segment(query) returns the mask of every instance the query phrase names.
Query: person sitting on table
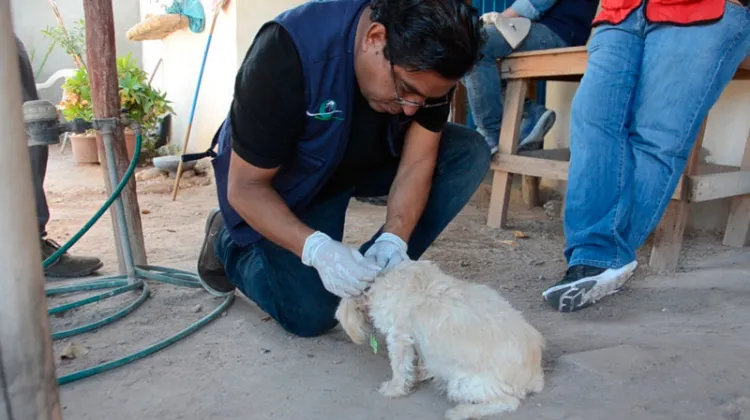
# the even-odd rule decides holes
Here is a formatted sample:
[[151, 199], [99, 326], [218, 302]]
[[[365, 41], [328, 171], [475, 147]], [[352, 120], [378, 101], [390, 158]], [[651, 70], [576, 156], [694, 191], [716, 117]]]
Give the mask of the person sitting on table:
[[602, 9], [595, 22], [596, 28], [588, 47], [587, 69], [573, 100], [570, 137], [571, 156], [564, 212], [565, 256], [569, 267], [563, 279], [545, 291], [542, 296], [553, 308], [565, 312], [576, 311], [618, 291], [631, 277], [637, 265], [636, 252], [658, 225], [676, 188], [703, 122], [743, 60], [750, 52], [750, 8], [736, 0], [649, 0], [602, 0]]
[[[467, 92], [467, 96], [473, 119], [478, 131], [483, 135], [493, 154], [498, 150], [499, 137], [503, 111], [503, 102], [506, 83], [500, 79], [497, 61], [514, 52], [532, 51], [585, 45], [591, 33], [591, 24], [596, 12], [598, 4], [598, 0], [516, 0], [512, 5], [499, 14], [504, 17], [513, 18], [523, 17], [531, 20], [531, 25], [528, 33], [520, 44], [514, 49], [492, 22], [486, 22], [484, 26], [488, 35], [488, 40], [482, 52], [483, 57], [480, 63], [462, 80]], [[519, 150], [530, 150], [542, 148], [544, 137], [554, 124], [556, 116], [554, 111], [535, 101], [527, 99], [524, 104], [519, 145]]]

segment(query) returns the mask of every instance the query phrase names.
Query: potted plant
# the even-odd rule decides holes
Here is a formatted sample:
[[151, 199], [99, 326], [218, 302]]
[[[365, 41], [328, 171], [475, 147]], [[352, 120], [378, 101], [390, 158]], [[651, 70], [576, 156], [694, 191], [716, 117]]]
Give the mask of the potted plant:
[[[67, 78], [62, 86], [63, 92], [62, 100], [60, 104], [60, 108], [65, 119], [69, 121], [80, 118], [86, 121], [93, 121], [93, 114], [88, 75], [85, 68], [79, 68], [73, 76]], [[94, 130], [89, 130], [82, 134], [73, 134], [70, 138], [73, 154], [75, 161], [79, 163], [99, 163], [98, 148]]]
[[[166, 98], [166, 94], [152, 87], [149, 82], [147, 73], [137, 65], [137, 61], [129, 54], [117, 58], [117, 67], [120, 91], [121, 107], [127, 118], [141, 126], [141, 133], [145, 133], [156, 129], [159, 122], [159, 118], [174, 111]], [[135, 134], [129, 127], [125, 132], [127, 149], [131, 160], [135, 145]]]
[[[117, 58], [117, 67], [121, 108], [124, 112], [123, 116], [140, 125], [142, 133], [155, 129], [161, 116], [173, 111], [165, 93], [161, 92], [150, 85], [147, 73], [138, 66], [136, 61], [129, 55]], [[81, 118], [88, 121], [94, 120], [87, 69], [79, 68], [74, 75], [66, 79], [62, 87], [65, 93], [60, 106], [66, 119]], [[78, 162], [90, 160], [91, 149], [96, 150], [96, 142], [85, 147], [93, 133], [87, 133], [83, 135], [70, 137], [74, 148], [74, 154]], [[126, 147], [129, 161], [133, 159], [135, 144], [135, 133], [128, 127], [125, 131]], [[79, 151], [76, 155], [76, 145]], [[101, 162], [102, 156], [97, 161]]]

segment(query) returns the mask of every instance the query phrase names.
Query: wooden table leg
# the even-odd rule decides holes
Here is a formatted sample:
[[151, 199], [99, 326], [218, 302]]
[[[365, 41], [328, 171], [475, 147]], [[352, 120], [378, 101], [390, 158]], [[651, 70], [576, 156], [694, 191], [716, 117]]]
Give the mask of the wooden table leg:
[[683, 194], [681, 200], [671, 200], [654, 234], [654, 241], [649, 264], [653, 269], [661, 271], [671, 271], [677, 268], [685, 230], [689, 215], [689, 203], [686, 196], [688, 189], [689, 176], [697, 174], [703, 141], [706, 129], [707, 118], [703, 123], [690, 154], [684, 173], [686, 175], [683, 179]]
[[[506, 88], [503, 117], [499, 141], [499, 147], [498, 154], [516, 154], [517, 144], [520, 134], [521, 119], [527, 86], [527, 81], [520, 79], [509, 81]], [[492, 227], [505, 227], [512, 183], [512, 174], [501, 170], [495, 169], [492, 186], [487, 224]]]
[[457, 124], [466, 125], [467, 121], [467, 114], [466, 103], [467, 95], [465, 86], [459, 82], [457, 87], [454, 93], [454, 97], [452, 103], [452, 122]]
[[[733, 197], [731, 207], [724, 235], [723, 244], [732, 247], [743, 247], [748, 245], [750, 233], [750, 196]], [[741, 164], [741, 170], [750, 170], [750, 132], [745, 145], [744, 155]]]
[[540, 184], [541, 178], [537, 177], [529, 176], [523, 176], [522, 189], [522, 197], [525, 204], [527, 208], [531, 209], [539, 206], [541, 202], [540, 195]]
[[[526, 206], [530, 209], [541, 205], [541, 203], [539, 191], [541, 178], [524, 175], [522, 179], [521, 191], [523, 200]], [[528, 83], [528, 90], [526, 97], [530, 100], [534, 101], [538, 100], [538, 94], [537, 83]]]

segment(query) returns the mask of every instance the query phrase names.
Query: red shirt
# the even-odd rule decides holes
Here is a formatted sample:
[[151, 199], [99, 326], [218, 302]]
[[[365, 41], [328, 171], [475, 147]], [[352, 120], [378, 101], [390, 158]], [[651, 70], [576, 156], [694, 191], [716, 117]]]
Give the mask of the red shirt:
[[727, 0], [601, 0], [601, 10], [594, 20], [594, 25], [602, 23], [619, 24], [624, 20], [645, 1], [645, 9], [646, 19], [652, 23], [667, 23], [679, 25], [692, 25], [720, 20], [723, 16]]

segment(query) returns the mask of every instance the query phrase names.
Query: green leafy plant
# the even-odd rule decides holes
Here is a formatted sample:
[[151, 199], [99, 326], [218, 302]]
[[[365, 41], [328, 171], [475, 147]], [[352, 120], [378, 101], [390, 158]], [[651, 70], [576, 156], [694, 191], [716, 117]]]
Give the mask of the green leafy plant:
[[78, 68], [73, 76], [67, 78], [62, 86], [65, 93], [60, 104], [63, 115], [65, 119], [70, 121], [79, 118], [89, 122], [93, 120], [93, 109], [91, 101], [91, 95], [88, 74], [85, 68]]
[[[141, 126], [142, 132], [146, 133], [155, 129], [159, 122], [159, 118], [168, 113], [173, 112], [170, 101], [166, 99], [166, 94], [150, 85], [147, 73], [139, 67], [137, 61], [130, 54], [117, 58], [117, 67], [121, 108], [124, 112], [124, 116]], [[79, 68], [74, 75], [66, 79], [62, 87], [65, 93], [60, 105], [64, 117], [68, 120], [79, 118], [89, 121], [93, 121], [93, 111], [88, 73], [86, 68]]]
[[52, 40], [53, 47], [56, 43], [70, 56], [79, 68], [86, 67], [84, 58], [86, 49], [85, 28], [85, 21], [80, 19], [73, 24], [72, 30], [68, 31], [64, 26], [56, 26], [48, 25], [40, 32]]
[[165, 114], [174, 111], [166, 98], [166, 94], [154, 88], [149, 84], [147, 73], [137, 65], [137, 61], [129, 54], [117, 59], [117, 67], [120, 91], [121, 107], [125, 111], [128, 118], [138, 123], [146, 130], [154, 129], [158, 122], [159, 118]]

